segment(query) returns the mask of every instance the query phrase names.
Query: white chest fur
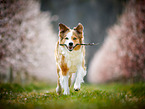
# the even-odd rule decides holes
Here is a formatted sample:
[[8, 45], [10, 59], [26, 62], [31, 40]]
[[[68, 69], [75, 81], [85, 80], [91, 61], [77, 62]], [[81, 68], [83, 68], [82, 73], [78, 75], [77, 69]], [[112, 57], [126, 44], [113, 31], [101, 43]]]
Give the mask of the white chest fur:
[[66, 62], [69, 69], [70, 74], [71, 73], [75, 73], [77, 71], [78, 67], [80, 67], [82, 64], [83, 59], [83, 55], [82, 48], [76, 51], [72, 50], [74, 51], [71, 51], [71, 52], [66, 49], [67, 48], [61, 47], [61, 51], [62, 53], [65, 57], [65, 62]]

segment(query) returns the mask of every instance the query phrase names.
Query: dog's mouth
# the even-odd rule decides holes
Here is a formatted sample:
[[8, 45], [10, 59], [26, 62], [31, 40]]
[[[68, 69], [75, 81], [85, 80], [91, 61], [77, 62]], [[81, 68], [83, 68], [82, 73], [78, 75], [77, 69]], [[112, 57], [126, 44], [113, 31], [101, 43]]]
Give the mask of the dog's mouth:
[[74, 50], [73, 49], [73, 46], [69, 46], [66, 48], [70, 51]]
[[70, 51], [72, 51], [77, 45], [81, 45], [79, 44], [74, 45], [76, 46], [71, 45], [67, 46], [66, 44], [61, 44], [59, 45], [64, 46]]

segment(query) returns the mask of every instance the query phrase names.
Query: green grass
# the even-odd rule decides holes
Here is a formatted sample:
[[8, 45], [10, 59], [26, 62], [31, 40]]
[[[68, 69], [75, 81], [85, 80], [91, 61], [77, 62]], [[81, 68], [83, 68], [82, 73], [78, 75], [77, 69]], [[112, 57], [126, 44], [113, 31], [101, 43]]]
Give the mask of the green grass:
[[41, 109], [49, 108], [58, 109], [81, 109], [107, 109], [105, 108], [114, 109], [141, 109], [145, 108], [145, 83], [131, 84], [122, 84], [117, 83], [107, 84], [97, 85], [83, 84], [81, 90], [77, 92], [74, 91], [72, 86], [70, 95], [57, 95], [55, 92], [55, 86], [51, 86], [46, 84], [41, 83], [33, 84], [35, 83], [23, 86], [16, 84], [0, 84], [0, 109], [7, 108], [13, 109], [14, 108], [20, 108], [24, 109], [28, 108], [34, 109], [32, 108]]

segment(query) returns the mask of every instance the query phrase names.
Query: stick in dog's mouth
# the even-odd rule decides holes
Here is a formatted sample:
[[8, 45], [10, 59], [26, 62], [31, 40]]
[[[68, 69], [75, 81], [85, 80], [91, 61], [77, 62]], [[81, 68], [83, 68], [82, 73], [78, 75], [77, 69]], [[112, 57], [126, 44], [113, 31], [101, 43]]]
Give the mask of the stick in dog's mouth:
[[71, 51], [77, 46], [68, 46], [65, 44], [59, 44], [60, 46], [64, 46], [70, 51]]
[[66, 46], [66, 48], [70, 51], [71, 51], [78, 45], [82, 45], [89, 46], [87, 45], [93, 46], [94, 45], [98, 45], [100, 43], [95, 44], [93, 43], [90, 43], [86, 44], [77, 44], [74, 46], [69, 46], [69, 47], [65, 44], [58, 44], [61, 46]]

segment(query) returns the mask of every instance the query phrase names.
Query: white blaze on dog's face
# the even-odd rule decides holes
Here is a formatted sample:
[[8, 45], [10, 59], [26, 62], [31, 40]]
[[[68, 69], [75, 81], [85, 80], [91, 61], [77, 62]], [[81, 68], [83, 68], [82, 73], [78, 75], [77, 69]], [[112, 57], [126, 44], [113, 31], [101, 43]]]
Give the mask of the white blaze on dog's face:
[[83, 25], [79, 23], [77, 27], [75, 27], [72, 29], [71, 29], [65, 25], [63, 24], [59, 24], [59, 35], [60, 41], [59, 39], [60, 43], [61, 44], [65, 44], [67, 45], [63, 47], [66, 47], [69, 51], [76, 50], [80, 49], [81, 45], [78, 45], [75, 47], [76, 44], [81, 44], [83, 41]]
[[71, 29], [70, 32], [69, 31], [66, 35], [64, 44], [66, 44], [69, 51], [72, 51], [73, 49], [74, 43], [71, 37], [73, 36], [73, 31]]

